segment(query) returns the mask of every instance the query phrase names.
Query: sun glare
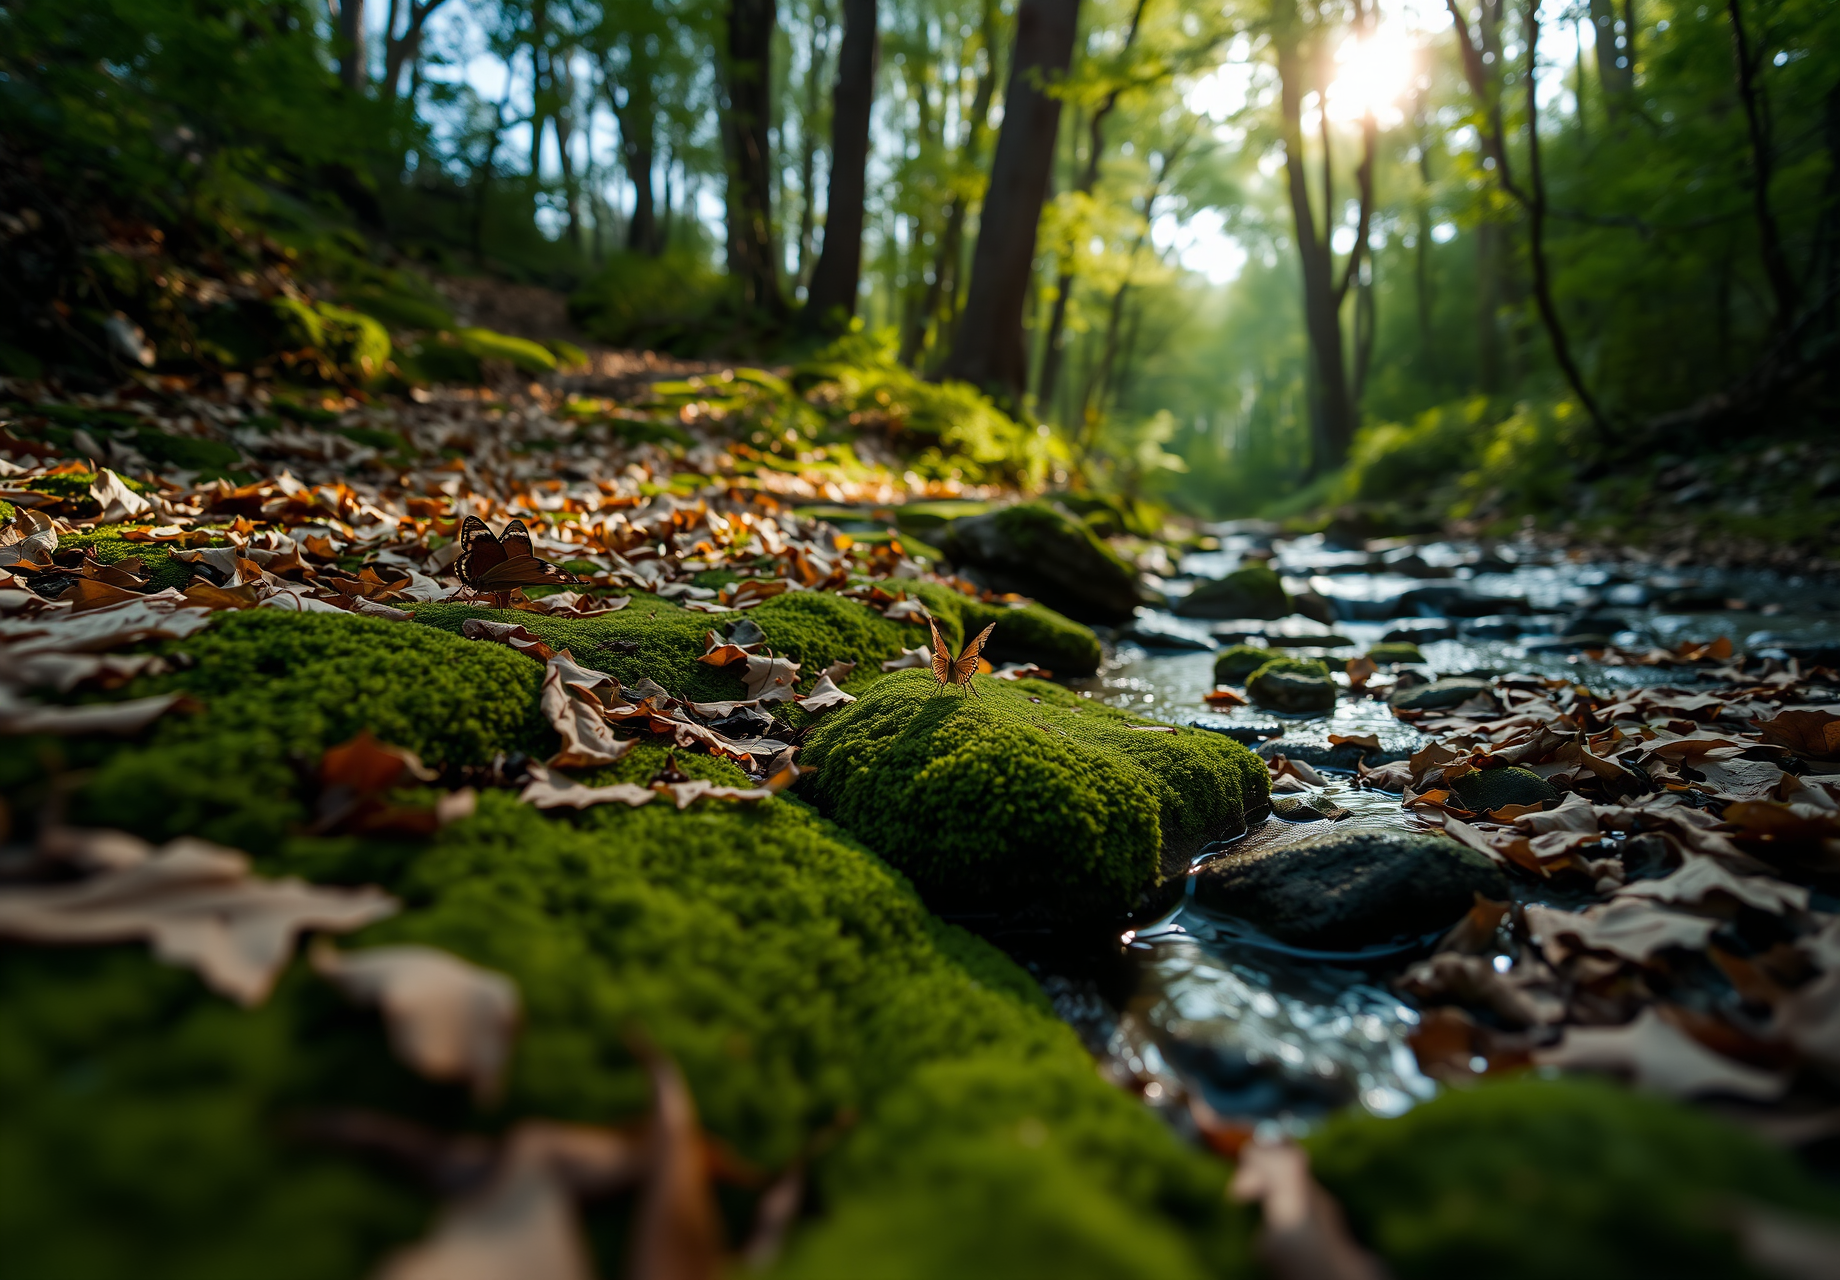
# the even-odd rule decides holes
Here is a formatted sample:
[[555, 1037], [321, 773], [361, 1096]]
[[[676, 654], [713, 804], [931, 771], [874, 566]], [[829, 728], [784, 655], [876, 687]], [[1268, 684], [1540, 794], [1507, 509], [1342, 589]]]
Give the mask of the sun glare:
[[1383, 24], [1364, 38], [1348, 37], [1336, 52], [1336, 71], [1327, 91], [1327, 107], [1331, 120], [1353, 123], [1371, 112], [1382, 125], [1397, 124], [1402, 117], [1401, 104], [1417, 70], [1418, 52], [1406, 33], [1395, 26]]

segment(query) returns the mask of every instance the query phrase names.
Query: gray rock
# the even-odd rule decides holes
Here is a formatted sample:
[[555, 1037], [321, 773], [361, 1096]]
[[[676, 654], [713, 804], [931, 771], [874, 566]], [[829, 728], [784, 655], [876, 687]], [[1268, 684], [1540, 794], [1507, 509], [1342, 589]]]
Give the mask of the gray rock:
[[1382, 642], [1387, 643], [1397, 642], [1419, 644], [1456, 638], [1456, 629], [1450, 622], [1439, 620], [1403, 621], [1388, 630], [1382, 637]]
[[1117, 632], [1116, 639], [1121, 642], [1132, 642], [1148, 650], [1212, 652], [1219, 646], [1205, 631], [1194, 625], [1168, 616], [1146, 611]]
[[1007, 507], [990, 513], [954, 520], [946, 529], [940, 548], [950, 562], [989, 589], [1023, 594], [1078, 621], [1113, 625], [1130, 620], [1140, 600], [1135, 574], [1085, 527], [1057, 509], [1038, 502]]
[[1464, 677], [1451, 677], [1396, 692], [1389, 699], [1390, 705], [1399, 710], [1440, 710], [1454, 707], [1476, 696], [1489, 694], [1490, 689], [1488, 681]]
[[1194, 877], [1194, 898], [1203, 908], [1243, 920], [1284, 944], [1315, 950], [1352, 950], [1425, 935], [1451, 926], [1471, 908], [1476, 892], [1500, 901], [1509, 895], [1505, 877], [1486, 857], [1443, 836], [1359, 829], [1329, 832], [1279, 847], [1229, 855], [1205, 864]]
[[1215, 620], [1244, 619], [1276, 619], [1286, 617], [1294, 609], [1278, 574], [1268, 567], [1249, 566], [1240, 569], [1222, 579], [1201, 581], [1188, 596], [1176, 604], [1175, 611], [1179, 616]]
[[1337, 687], [1327, 676], [1287, 670], [1271, 670], [1262, 668], [1247, 681], [1247, 694], [1254, 704], [1270, 711], [1299, 715], [1320, 714], [1333, 710], [1337, 697]]

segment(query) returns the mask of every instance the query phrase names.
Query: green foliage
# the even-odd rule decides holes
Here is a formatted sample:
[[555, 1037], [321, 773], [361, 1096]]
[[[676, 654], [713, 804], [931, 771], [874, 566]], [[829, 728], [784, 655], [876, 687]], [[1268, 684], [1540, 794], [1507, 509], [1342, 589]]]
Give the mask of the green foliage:
[[569, 297], [570, 318], [586, 332], [606, 343], [671, 350], [707, 321], [725, 295], [726, 283], [701, 252], [682, 247], [656, 257], [630, 252], [614, 254]]
[[1132, 717], [1045, 682], [976, 679], [977, 697], [959, 689], [939, 693], [931, 671], [901, 671], [879, 682], [852, 705], [827, 714], [809, 736], [801, 760], [819, 769], [810, 792], [827, 814], [911, 877], [936, 909], [1015, 912], [1040, 904], [1062, 919], [1120, 916], [1205, 844], [1241, 829], [1246, 811], [1267, 795], [1264, 767], [1238, 743], [1192, 730], [1149, 734], [1128, 729]]
[[464, 350], [478, 360], [491, 359], [509, 362], [523, 372], [530, 374], [553, 372], [557, 366], [557, 356], [539, 343], [481, 328], [473, 327], [459, 329], [455, 335]]
[[1790, 1155], [1688, 1106], [1600, 1082], [1523, 1079], [1449, 1091], [1393, 1120], [1344, 1112], [1307, 1140], [1314, 1173], [1340, 1202], [1357, 1236], [1375, 1248], [1400, 1280], [1479, 1274], [1518, 1280], [1562, 1274], [1583, 1280], [1749, 1275], [1727, 1215], [1739, 1199], [1830, 1218], [1840, 1217], [1840, 1197], [1811, 1181]]

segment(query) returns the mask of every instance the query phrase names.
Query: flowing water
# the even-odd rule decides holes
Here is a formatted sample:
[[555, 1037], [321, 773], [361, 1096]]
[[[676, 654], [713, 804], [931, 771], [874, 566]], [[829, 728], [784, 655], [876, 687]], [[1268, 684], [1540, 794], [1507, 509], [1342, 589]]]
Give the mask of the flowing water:
[[[1408, 751], [1421, 737], [1395, 720], [1383, 700], [1343, 698], [1332, 715], [1284, 718], [1249, 706], [1218, 713], [1202, 700], [1213, 687], [1214, 645], [1246, 640], [1328, 660], [1332, 669], [1391, 634], [1410, 632], [1436, 675], [1522, 671], [1567, 677], [1592, 686], [1695, 682], [1690, 669], [1601, 665], [1584, 659], [1574, 635], [1609, 635], [1620, 647], [1645, 648], [1729, 636], [1737, 649], [1835, 662], [1819, 650], [1840, 644], [1840, 585], [1765, 574], [1582, 563], [1524, 544], [1490, 547], [1444, 543], [1367, 552], [1331, 549], [1318, 536], [1279, 541], [1242, 527], [1219, 529], [1220, 551], [1189, 555], [1165, 587], [1176, 600], [1199, 578], [1224, 576], [1250, 555], [1269, 555], [1294, 595], [1308, 590], [1328, 600], [1338, 619], [1327, 627], [1295, 617], [1277, 622], [1206, 623], [1159, 612], [1143, 615], [1097, 677], [1083, 684], [1093, 696], [1147, 718], [1204, 726], [1253, 742], [1281, 732], [1280, 745], [1336, 733], [1379, 734], [1383, 748]], [[1162, 919], [1120, 937], [1107, 955], [1036, 966], [1055, 1005], [1121, 1081], [1131, 1081], [1151, 1103], [1197, 1093], [1219, 1112], [1294, 1131], [1350, 1102], [1388, 1116], [1435, 1094], [1438, 1086], [1419, 1071], [1408, 1041], [1420, 1014], [1390, 981], [1423, 947], [1353, 958], [1296, 952], [1184, 901]], [[1395, 795], [1357, 788], [1351, 776], [1327, 771], [1329, 798], [1351, 812], [1338, 823], [1269, 820], [1229, 846], [1236, 850], [1294, 841], [1336, 827], [1422, 829]]]

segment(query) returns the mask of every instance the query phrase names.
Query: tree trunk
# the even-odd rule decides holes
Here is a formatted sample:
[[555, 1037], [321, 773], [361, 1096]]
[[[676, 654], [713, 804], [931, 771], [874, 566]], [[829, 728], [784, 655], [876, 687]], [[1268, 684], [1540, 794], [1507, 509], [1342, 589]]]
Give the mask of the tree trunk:
[[820, 111], [820, 86], [823, 67], [827, 61], [829, 20], [827, 8], [819, 8], [814, 16], [807, 49], [806, 97], [800, 131], [801, 154], [800, 159], [801, 206], [797, 248], [797, 284], [808, 289], [815, 260], [813, 255], [815, 226], [815, 164], [817, 149], [817, 138], [814, 126]]
[[1626, 38], [1617, 34], [1618, 15], [1615, 0], [1590, 0], [1590, 16], [1594, 28], [1595, 56], [1609, 120], [1614, 124], [1626, 109], [1633, 87], [1633, 61]]
[[[393, 35], [393, 26], [386, 32], [385, 49], [385, 71], [382, 88], [386, 97], [394, 98], [397, 94], [403, 65], [417, 61], [428, 18], [447, 0], [409, 0], [407, 27], [399, 38]], [[392, 0], [392, 21], [394, 18], [395, 0]]]
[[1306, 329], [1311, 349], [1316, 391], [1312, 419], [1312, 474], [1321, 474], [1343, 464], [1353, 439], [1354, 411], [1347, 384], [1345, 357], [1328, 224], [1332, 219], [1325, 166], [1325, 225], [1319, 238], [1309, 191], [1301, 123], [1301, 107], [1306, 71], [1294, 29], [1280, 29], [1278, 55], [1282, 128], [1288, 189], [1302, 274]]
[[[935, 353], [946, 350], [956, 326], [960, 293], [959, 282], [967, 201], [961, 192], [955, 191], [949, 205], [944, 228], [936, 249], [934, 273], [928, 289], [925, 306], [927, 318], [936, 325]], [[962, 164], [974, 170], [980, 165], [997, 75], [997, 0], [984, 0], [980, 32], [984, 61], [977, 80], [962, 153]]]
[[844, 28], [833, 100], [831, 159], [822, 250], [812, 277], [800, 323], [805, 332], [843, 333], [855, 312], [861, 272], [868, 144], [877, 54], [877, 0], [843, 0]]
[[364, 17], [364, 0], [341, 0], [338, 11], [340, 43], [339, 77], [347, 88], [356, 91], [364, 87], [367, 77], [366, 48], [366, 33]]
[[653, 185], [656, 113], [648, 85], [642, 86], [636, 82], [628, 86], [626, 108], [615, 110], [620, 128], [623, 166], [634, 187], [633, 213], [627, 229], [626, 246], [629, 251], [655, 256], [662, 252]]
[[1065, 78], [1071, 62], [1078, 17], [1078, 0], [1019, 0], [1015, 43], [1002, 123], [980, 221], [966, 306], [947, 368], [948, 375], [1000, 392], [1019, 410], [1026, 390], [1029, 369], [1021, 318], [1027, 302], [1039, 221], [1050, 178], [1061, 103], [1049, 90]]
[[729, 162], [728, 194], [728, 267], [744, 308], [778, 318], [786, 312], [779, 286], [771, 218], [772, 177], [769, 137], [772, 104], [770, 76], [772, 46], [776, 20], [776, 0], [730, 0], [727, 18], [727, 110], [722, 124]]
[[1770, 201], [1770, 190], [1774, 158], [1766, 105], [1761, 102], [1762, 90], [1757, 81], [1758, 69], [1743, 22], [1741, 0], [1728, 0], [1737, 84], [1745, 113], [1752, 164], [1753, 214], [1758, 227], [1759, 247], [1774, 303], [1773, 328], [1784, 333], [1793, 322], [1798, 304], [1798, 290], [1784, 251]]

